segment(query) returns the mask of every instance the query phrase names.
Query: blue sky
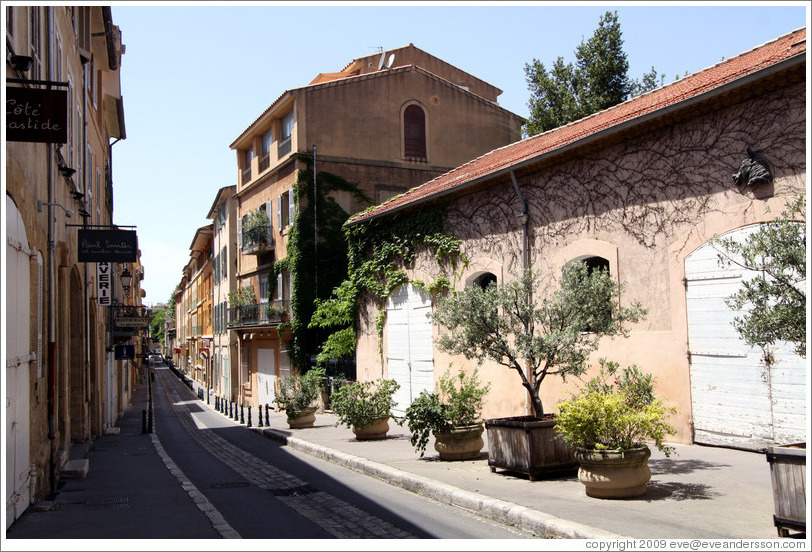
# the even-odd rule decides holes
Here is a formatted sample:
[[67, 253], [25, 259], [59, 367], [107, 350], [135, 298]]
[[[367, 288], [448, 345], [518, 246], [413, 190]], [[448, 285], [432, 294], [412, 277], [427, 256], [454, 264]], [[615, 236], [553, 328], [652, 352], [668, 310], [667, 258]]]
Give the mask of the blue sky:
[[722, 3], [589, 3], [501, 2], [497, 3], [429, 2], [341, 2], [191, 4], [112, 2], [113, 20], [121, 29], [126, 52], [122, 60], [121, 75], [127, 137], [113, 147], [114, 194], [114, 223], [136, 226], [146, 275], [142, 284], [148, 305], [167, 301], [181, 277], [195, 230], [209, 222], [206, 217], [218, 189], [236, 183], [236, 155], [228, 145], [284, 91], [308, 84], [318, 73], [339, 71], [356, 57], [411, 44], [502, 89], [499, 105], [526, 118], [528, 114], [524, 65], [537, 58], [549, 68], [559, 55], [570, 62], [577, 44], [591, 36], [603, 12], [617, 10], [632, 78], [639, 78], [653, 67], [670, 83], [679, 75], [696, 72], [809, 23], [807, 2]]

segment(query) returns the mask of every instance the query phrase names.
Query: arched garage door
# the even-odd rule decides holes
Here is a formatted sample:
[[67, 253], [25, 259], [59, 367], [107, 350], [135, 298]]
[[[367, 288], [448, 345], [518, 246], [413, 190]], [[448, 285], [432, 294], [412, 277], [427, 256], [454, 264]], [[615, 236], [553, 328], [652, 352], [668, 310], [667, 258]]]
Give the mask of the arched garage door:
[[401, 415], [422, 390], [434, 391], [433, 358], [433, 340], [432, 325], [428, 315], [431, 311], [431, 300], [427, 294], [411, 284], [405, 284], [391, 294], [387, 301], [387, 316], [386, 320], [388, 377], [398, 382], [401, 386], [394, 396], [397, 405], [392, 410]]
[[[718, 263], [718, 250], [707, 243], [685, 258], [687, 308], [694, 440], [698, 443], [756, 450], [762, 450], [775, 444], [786, 444], [805, 440], [805, 375], [803, 359], [792, 353], [792, 347], [781, 343], [774, 352], [775, 362], [768, 368], [762, 360], [761, 349], [747, 346], [732, 326], [733, 319], [741, 313], [726, 306], [725, 299], [741, 288], [743, 282], [753, 278], [758, 274], [734, 265], [723, 268]], [[741, 241], [758, 229], [758, 224], [735, 230], [723, 235]]]

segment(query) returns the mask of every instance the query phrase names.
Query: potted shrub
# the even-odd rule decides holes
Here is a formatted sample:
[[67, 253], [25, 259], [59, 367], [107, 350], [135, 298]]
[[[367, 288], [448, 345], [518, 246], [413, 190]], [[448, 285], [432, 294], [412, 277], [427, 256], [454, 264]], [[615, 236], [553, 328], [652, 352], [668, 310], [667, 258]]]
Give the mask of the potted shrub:
[[528, 394], [533, 410], [530, 415], [485, 420], [489, 443], [489, 465], [492, 471], [501, 468], [529, 474], [531, 481], [539, 473], [576, 467], [571, 449], [555, 435], [555, 415], [545, 412], [540, 397], [540, 386], [548, 376], [578, 376], [585, 372], [585, 363], [603, 336], [626, 335], [628, 324], [640, 320], [647, 312], [638, 302], [624, 308], [620, 304], [621, 286], [602, 267], [590, 270], [583, 261], [573, 261], [564, 266], [557, 290], [543, 290], [541, 274], [528, 270], [515, 280], [485, 287], [473, 286], [453, 295], [439, 299], [432, 318], [446, 329], [437, 344], [440, 349], [478, 361], [491, 360], [516, 373], [519, 381]]
[[468, 376], [462, 372], [453, 377], [448, 369], [440, 380], [440, 393], [430, 393], [423, 390], [407, 409], [401, 423], [406, 422], [411, 433], [411, 443], [423, 457], [431, 433], [435, 438], [434, 446], [441, 460], [465, 460], [478, 458], [484, 445], [482, 435], [484, 428], [481, 418], [481, 413], [484, 397], [490, 388], [490, 384], [483, 386], [479, 383], [477, 369]]
[[287, 415], [287, 421], [290, 428], [303, 428], [312, 427], [315, 420], [316, 402], [321, 393], [322, 383], [325, 377], [324, 368], [318, 367], [311, 369], [302, 375], [296, 374], [281, 378], [275, 392], [275, 402]]
[[385, 439], [389, 428], [388, 421], [395, 403], [392, 396], [401, 386], [393, 379], [379, 379], [374, 381], [355, 381], [344, 383], [330, 397], [331, 410], [339, 417], [335, 425], [343, 424], [352, 429], [358, 440], [372, 440]]
[[558, 405], [556, 431], [566, 443], [574, 447], [574, 456], [580, 466], [578, 474], [588, 496], [600, 498], [626, 498], [644, 495], [651, 474], [647, 464], [652, 451], [645, 442], [649, 440], [668, 457], [674, 449], [663, 442], [666, 435], [675, 431], [665, 418], [676, 411], [654, 395], [651, 375], [643, 373], [635, 364], [618, 373], [619, 364], [601, 359], [599, 375], [589, 381], [581, 391]]

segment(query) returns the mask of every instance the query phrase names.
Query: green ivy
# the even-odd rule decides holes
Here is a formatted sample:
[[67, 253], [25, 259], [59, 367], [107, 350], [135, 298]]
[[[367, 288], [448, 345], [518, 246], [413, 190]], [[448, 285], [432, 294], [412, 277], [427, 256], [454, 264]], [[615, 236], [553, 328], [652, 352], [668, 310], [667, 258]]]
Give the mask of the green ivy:
[[313, 213], [314, 195], [312, 160], [305, 159], [306, 168], [298, 171], [294, 195], [294, 200], [299, 207], [292, 221], [288, 236], [287, 256], [274, 263], [274, 285], [279, 274], [287, 271], [291, 276], [290, 321], [278, 327], [280, 333], [291, 332], [290, 352], [292, 366], [303, 371], [308, 367], [308, 354], [317, 351], [330, 332], [309, 325], [319, 298], [328, 296], [335, 286], [347, 277], [347, 246], [343, 239], [332, 239], [341, 233], [343, 225], [350, 215], [339, 206], [330, 194], [340, 191], [353, 193], [357, 201], [370, 202], [357, 185], [327, 172], [317, 172], [317, 196], [316, 200], [318, 229], [320, 239], [317, 254], [314, 247], [314, 227], [316, 220]]
[[311, 327], [328, 328], [334, 331], [324, 343], [319, 357], [320, 361], [354, 354], [355, 347], [357, 300], [363, 291], [377, 298], [379, 307], [375, 322], [380, 347], [386, 313], [384, 304], [391, 293], [409, 280], [405, 270], [412, 267], [420, 247], [429, 247], [434, 253], [443, 273], [428, 285], [418, 280], [418, 286], [433, 294], [441, 293], [451, 288], [451, 283], [445, 273], [445, 269], [456, 270], [458, 261], [464, 263], [468, 260], [461, 254], [461, 240], [445, 233], [444, 225], [445, 211], [442, 207], [433, 206], [402, 216], [388, 217], [384, 220], [371, 220], [344, 228], [348, 250], [348, 278], [337, 287], [329, 299], [317, 301], [315, 313], [310, 322]]

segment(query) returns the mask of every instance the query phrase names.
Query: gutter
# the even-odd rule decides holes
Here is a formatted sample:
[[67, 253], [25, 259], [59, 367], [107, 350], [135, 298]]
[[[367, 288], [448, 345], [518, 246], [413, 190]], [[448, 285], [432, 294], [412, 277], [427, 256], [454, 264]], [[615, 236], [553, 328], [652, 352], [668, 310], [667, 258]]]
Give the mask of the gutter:
[[555, 149], [536, 155], [495, 171], [424, 197], [412, 202], [378, 213], [373, 213], [361, 219], [349, 221], [344, 225], [348, 227], [393, 214], [416, 206], [426, 201], [441, 198], [477, 184], [498, 178], [531, 165], [603, 139], [625, 130], [708, 101], [735, 89], [761, 80], [805, 62], [806, 52], [804, 52], [760, 70], [716, 87], [708, 91], [648, 113], [616, 124]]

